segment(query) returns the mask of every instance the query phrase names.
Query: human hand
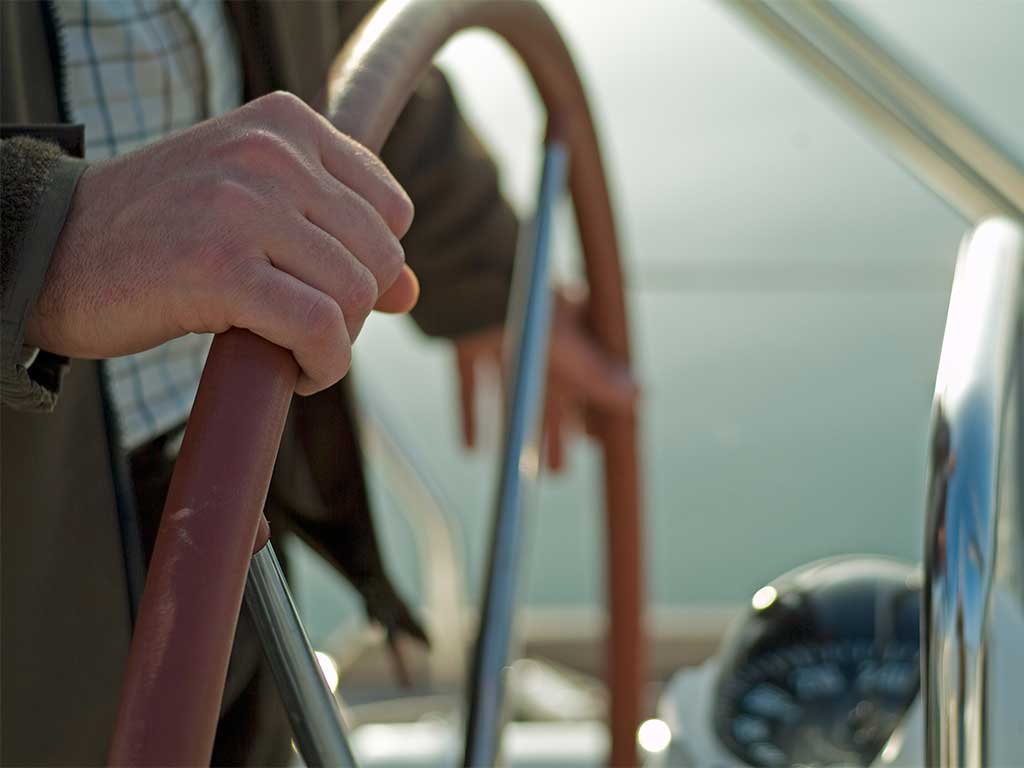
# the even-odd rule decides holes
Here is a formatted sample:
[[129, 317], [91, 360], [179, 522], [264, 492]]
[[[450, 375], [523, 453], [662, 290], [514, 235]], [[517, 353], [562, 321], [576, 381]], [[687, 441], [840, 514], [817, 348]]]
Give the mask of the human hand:
[[232, 327], [246, 328], [292, 352], [302, 371], [295, 391], [307, 395], [337, 382], [349, 369], [352, 345], [371, 309], [403, 313], [415, 304], [419, 288], [399, 241], [411, 224], [414, 209], [407, 195], [378, 159], [291, 94], [275, 93], [127, 155], [91, 165], [81, 178], [37, 303], [27, 319], [25, 343], [71, 357], [98, 358], [134, 353], [190, 332], [220, 332]]
[[[566, 447], [589, 412], [623, 412], [633, 408], [639, 396], [639, 387], [626, 366], [609, 358], [590, 334], [583, 321], [584, 300], [565, 291], [556, 291], [553, 301], [542, 435], [546, 462], [551, 471], [559, 472], [564, 468]], [[476, 365], [481, 364], [499, 366], [502, 360], [502, 330], [499, 326], [455, 340], [456, 359], [460, 389], [461, 412], [464, 442], [470, 448], [476, 443], [475, 407], [476, 393]]]

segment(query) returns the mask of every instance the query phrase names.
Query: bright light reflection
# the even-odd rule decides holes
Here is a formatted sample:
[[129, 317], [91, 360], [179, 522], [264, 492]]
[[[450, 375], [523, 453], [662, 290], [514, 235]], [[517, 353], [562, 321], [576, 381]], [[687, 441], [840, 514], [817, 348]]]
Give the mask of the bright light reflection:
[[538, 475], [540, 466], [540, 451], [536, 445], [527, 445], [522, 451], [519, 465], [521, 474], [534, 479]]
[[668, 748], [671, 741], [671, 730], [665, 722], [659, 719], [650, 719], [643, 722], [638, 729], [637, 736], [639, 744], [643, 750], [653, 753], [661, 752]]
[[329, 654], [320, 651], [316, 651], [315, 656], [325, 678], [331, 691], [336, 693], [339, 682], [339, 673], [337, 665], [335, 661]]
[[776, 589], [771, 586], [765, 586], [757, 591], [754, 595], [751, 602], [752, 606], [755, 610], [764, 610], [773, 604], [777, 598], [778, 594]]
[[906, 732], [905, 727], [900, 727], [892, 735], [881, 752], [880, 759], [883, 764], [891, 764], [896, 761], [900, 754]]

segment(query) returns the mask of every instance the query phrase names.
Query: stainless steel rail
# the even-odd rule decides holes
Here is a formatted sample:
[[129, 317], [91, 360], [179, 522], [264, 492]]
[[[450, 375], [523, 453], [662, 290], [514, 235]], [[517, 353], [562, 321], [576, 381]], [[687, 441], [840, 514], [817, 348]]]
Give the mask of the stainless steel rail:
[[922, 624], [926, 765], [976, 768], [993, 763], [992, 743], [1000, 738], [998, 718], [986, 718], [987, 681], [1002, 672], [992, 668], [992, 623], [998, 618], [993, 599], [1002, 590], [1018, 609], [1024, 608], [1024, 543], [1021, 539], [1024, 511], [1020, 489], [1024, 408], [1022, 310], [1024, 267], [1024, 229], [1020, 223], [995, 218], [978, 226], [964, 241], [957, 265], [937, 377], [931, 441], [931, 457], [925, 537], [925, 579]]
[[840, 45], [871, 81], [879, 83], [892, 105], [953, 151], [982, 178], [994, 187], [1019, 210], [1024, 210], [1024, 173], [1015, 165], [1010, 156], [968, 119], [917, 81], [895, 57], [866, 34], [836, 3], [814, 0], [810, 2], [789, 4], [786, 9], [804, 17], [835, 45]]
[[297, 613], [272, 544], [268, 542], [253, 558], [248, 573], [244, 596], [245, 605], [254, 623], [290, 721], [296, 745], [307, 766], [356, 766], [347, 740], [337, 701], [324, 678]]
[[536, 476], [540, 462], [538, 419], [542, 403], [547, 357], [550, 307], [549, 268], [554, 205], [565, 189], [568, 172], [568, 152], [560, 143], [550, 142], [546, 149], [535, 217], [529, 232], [522, 236], [506, 326], [514, 334], [506, 338], [510, 393], [486, 586], [468, 693], [466, 741], [464, 759], [465, 766], [494, 766], [498, 750], [503, 718], [504, 671], [507, 665], [520, 568], [524, 476]]
[[952, 107], [918, 81], [855, 23], [829, 3], [817, 1], [771, 4], [757, 0], [721, 0], [765, 35], [783, 52], [814, 76], [822, 80], [830, 92], [880, 138], [884, 149], [964, 218], [973, 224], [996, 214], [1024, 220], [1024, 174], [1018, 162], [997, 148]]

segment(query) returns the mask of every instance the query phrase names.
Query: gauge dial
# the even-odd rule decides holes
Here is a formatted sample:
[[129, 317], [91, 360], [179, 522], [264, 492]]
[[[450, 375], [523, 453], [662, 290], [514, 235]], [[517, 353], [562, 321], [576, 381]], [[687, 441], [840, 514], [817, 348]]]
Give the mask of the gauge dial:
[[881, 649], [867, 641], [859, 643], [836, 643], [825, 645], [797, 645], [751, 658], [721, 690], [719, 713], [727, 723], [727, 733], [721, 734], [737, 755], [755, 766], [810, 765], [867, 765], [876, 757], [918, 691], [918, 647], [913, 644], [891, 644]]
[[869, 556], [848, 556], [815, 562], [784, 575], [753, 595], [750, 610], [735, 623], [719, 655], [720, 664], [714, 703], [714, 728], [720, 740], [735, 756], [754, 766], [807, 765], [869, 765], [877, 756], [919, 691], [919, 585], [914, 568], [888, 559]]

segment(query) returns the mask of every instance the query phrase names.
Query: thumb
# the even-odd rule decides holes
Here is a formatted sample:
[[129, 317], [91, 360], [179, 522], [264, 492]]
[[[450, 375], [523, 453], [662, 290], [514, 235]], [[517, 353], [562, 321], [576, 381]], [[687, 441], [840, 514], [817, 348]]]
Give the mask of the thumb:
[[417, 303], [420, 289], [417, 277], [410, 267], [405, 265], [397, 279], [379, 298], [375, 306], [376, 311], [395, 314], [405, 313], [411, 310]]

